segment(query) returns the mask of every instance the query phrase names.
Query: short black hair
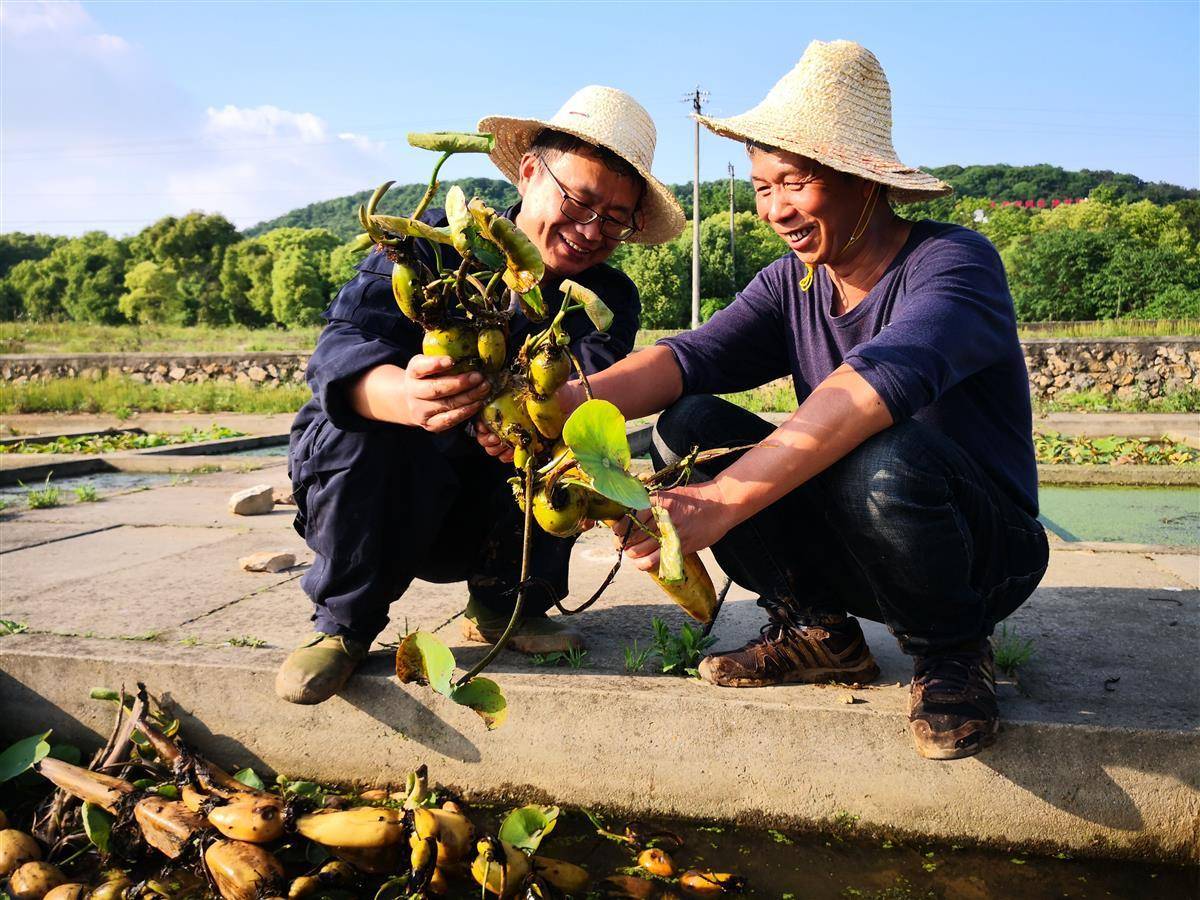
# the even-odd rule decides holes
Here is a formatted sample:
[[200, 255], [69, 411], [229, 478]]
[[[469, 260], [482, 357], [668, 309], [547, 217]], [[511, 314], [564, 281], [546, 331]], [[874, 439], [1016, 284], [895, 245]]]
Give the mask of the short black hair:
[[596, 158], [608, 169], [620, 175], [634, 179], [644, 190], [646, 181], [633, 165], [619, 155], [604, 147], [596, 145], [570, 134], [545, 127], [536, 136], [530, 149], [534, 153], [551, 163], [566, 153], [586, 153]]

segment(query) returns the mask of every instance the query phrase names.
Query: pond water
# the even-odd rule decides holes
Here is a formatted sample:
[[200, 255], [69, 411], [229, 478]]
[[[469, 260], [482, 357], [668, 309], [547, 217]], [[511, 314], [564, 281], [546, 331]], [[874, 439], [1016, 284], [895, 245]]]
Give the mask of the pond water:
[[1067, 541], [1103, 541], [1182, 546], [1200, 546], [1200, 487], [1126, 487], [1106, 486], [1045, 486], [1040, 489], [1041, 521], [1051, 530]]
[[[49, 486], [59, 488], [59, 505], [76, 503], [75, 489], [90, 485], [101, 499], [107, 496], [169, 484], [186, 476], [158, 473], [101, 472], [87, 475], [63, 478], [50, 478]], [[47, 487], [46, 479], [19, 485], [0, 486], [0, 499], [12, 507], [26, 507], [26, 497], [30, 490], [43, 490]]]
[[[988, 851], [914, 841], [867, 839], [855, 834], [855, 823], [847, 818], [830, 833], [821, 834], [680, 822], [647, 821], [648, 830], [670, 830], [684, 840], [679, 850], [662, 841], [680, 872], [693, 867], [741, 875], [749, 881], [743, 896], [800, 900], [939, 898], [969, 900], [976, 898], [1139, 898], [1179, 898], [1200, 896], [1200, 871], [1179, 867], [1122, 862], [1033, 856], [1025, 853]], [[544, 841], [538, 853], [575, 862], [591, 872], [594, 890], [610, 875], [635, 872], [637, 849], [600, 837], [587, 817], [579, 812], [564, 812], [556, 828]], [[479, 824], [494, 828], [501, 816], [490, 810], [481, 815], [468, 811]], [[623, 833], [626, 822], [607, 821], [607, 829]]]

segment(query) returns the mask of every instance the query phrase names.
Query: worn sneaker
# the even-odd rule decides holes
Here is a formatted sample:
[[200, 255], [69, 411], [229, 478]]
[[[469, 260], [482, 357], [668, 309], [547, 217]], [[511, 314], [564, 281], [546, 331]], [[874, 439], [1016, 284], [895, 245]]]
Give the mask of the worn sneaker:
[[760, 636], [738, 650], [707, 656], [700, 664], [698, 671], [702, 679], [719, 686], [756, 687], [790, 683], [867, 683], [879, 676], [879, 669], [872, 656], [856, 619], [850, 617], [834, 628], [794, 625], [782, 611], [768, 608], [769, 622], [761, 629]]
[[[524, 654], [538, 655], [584, 648], [585, 644], [581, 634], [577, 629], [545, 616], [527, 617], [519, 624], [505, 647]], [[508, 626], [509, 616], [496, 614], [469, 600], [460, 628], [464, 639], [475, 642], [495, 644]]]
[[315, 632], [306, 642], [291, 652], [279, 669], [275, 682], [275, 691], [279, 697], [289, 702], [308, 705], [320, 703], [334, 695], [343, 687], [359, 664], [367, 655], [367, 645], [344, 636], [336, 636]]
[[949, 760], [971, 756], [993, 743], [998, 731], [998, 716], [992, 648], [987, 639], [951, 652], [916, 658], [910, 690], [909, 716], [910, 730], [918, 753], [927, 759]]

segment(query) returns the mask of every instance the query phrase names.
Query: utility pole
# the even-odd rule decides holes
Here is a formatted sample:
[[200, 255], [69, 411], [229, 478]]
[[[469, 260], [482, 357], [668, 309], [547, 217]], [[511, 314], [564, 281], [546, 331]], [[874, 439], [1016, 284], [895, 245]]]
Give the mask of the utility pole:
[[729, 179], [730, 225], [730, 257], [731, 261], [730, 276], [733, 289], [737, 290], [738, 286], [736, 282], [735, 229], [734, 219], [735, 211], [735, 196], [734, 165], [729, 161], [727, 168]]
[[[695, 127], [694, 173], [693, 184], [693, 239], [692, 278], [692, 301], [691, 328], [698, 328], [700, 324], [700, 200], [699, 175], [699, 152], [700, 124], [697, 120]], [[692, 103], [694, 113], [698, 115], [702, 112], [702, 104], [708, 99], [708, 93], [697, 86], [694, 91], [685, 96], [684, 100]]]

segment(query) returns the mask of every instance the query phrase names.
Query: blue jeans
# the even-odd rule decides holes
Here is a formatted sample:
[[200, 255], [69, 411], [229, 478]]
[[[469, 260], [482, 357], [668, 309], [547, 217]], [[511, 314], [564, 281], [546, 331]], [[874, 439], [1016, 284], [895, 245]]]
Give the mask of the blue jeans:
[[[984, 639], [1031, 594], [1043, 576], [1048, 562], [1048, 542], [1041, 524], [1009, 498], [955, 442], [930, 427], [910, 419], [873, 436], [834, 465], [729, 532], [712, 549], [723, 570], [738, 584], [760, 595], [762, 604], [779, 609], [801, 624], [835, 623], [848, 613], [885, 623], [908, 655], [929, 655]], [[705, 449], [759, 443], [775, 429], [767, 421], [719, 398], [695, 395], [682, 398], [658, 418], [651, 450], [657, 468], [678, 460], [695, 446]], [[698, 468], [696, 478], [710, 479], [738, 457], [733, 454]]]

